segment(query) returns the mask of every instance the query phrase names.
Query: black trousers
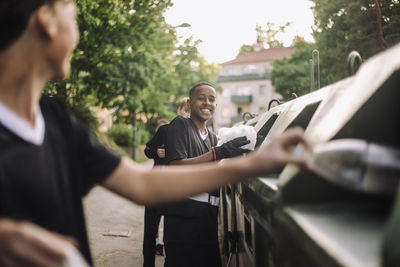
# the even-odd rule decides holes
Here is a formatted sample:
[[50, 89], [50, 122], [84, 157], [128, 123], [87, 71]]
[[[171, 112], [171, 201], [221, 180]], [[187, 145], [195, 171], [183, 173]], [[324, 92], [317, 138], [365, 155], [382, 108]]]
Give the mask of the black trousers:
[[199, 244], [173, 243], [165, 242], [164, 245], [166, 257], [164, 267], [221, 267], [221, 260], [219, 248], [218, 244]]
[[143, 266], [146, 267], [155, 267], [155, 240], [157, 236], [158, 232], [159, 225], [161, 217], [161, 213], [157, 207], [151, 208], [145, 207], [144, 225], [144, 229], [143, 252], [143, 256], [144, 261]]

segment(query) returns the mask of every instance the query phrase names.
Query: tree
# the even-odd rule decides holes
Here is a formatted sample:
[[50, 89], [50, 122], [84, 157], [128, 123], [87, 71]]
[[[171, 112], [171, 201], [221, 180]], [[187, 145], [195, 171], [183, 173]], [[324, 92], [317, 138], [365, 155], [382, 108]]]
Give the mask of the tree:
[[267, 45], [268, 48], [272, 48], [283, 47], [283, 42], [279, 40], [278, 41], [277, 35], [280, 33], [284, 33], [287, 27], [291, 26], [291, 22], [287, 22], [283, 25], [279, 26], [277, 26], [273, 23], [268, 21], [265, 29], [261, 28], [263, 27], [259, 25], [256, 26], [257, 39], [257, 43], [261, 43], [262, 44]]
[[315, 48], [315, 44], [306, 42], [302, 39], [298, 38], [294, 45], [295, 50], [290, 58], [285, 58], [278, 60], [274, 60], [272, 64], [273, 67], [271, 73], [271, 80], [276, 92], [282, 95], [283, 100], [289, 100], [294, 97], [291, 95], [294, 93], [298, 96], [300, 96], [310, 92], [310, 60], [312, 52]]
[[[118, 120], [136, 125], [136, 114], [142, 110], [146, 97], [155, 97], [156, 93], [155, 85], [170, 69], [169, 58], [173, 53], [175, 45], [176, 35], [165, 22], [162, 15], [171, 4], [170, 0], [160, 0], [148, 1], [138, 0], [134, 1], [126, 0], [102, 0], [96, 1], [82, 0], [77, 2], [78, 12], [78, 23], [81, 34], [80, 41], [73, 55], [71, 63], [72, 69], [70, 77], [66, 80], [48, 85], [48, 92], [57, 95], [73, 110], [83, 111], [78, 115], [81, 119], [88, 117], [90, 105], [96, 105], [115, 109], [118, 115]], [[144, 94], [145, 90], [150, 92]]]
[[291, 26], [291, 22], [288, 22], [280, 26], [276, 26], [273, 22], [267, 21], [265, 30], [261, 25], [256, 25], [256, 43], [251, 45], [245, 44], [240, 47], [238, 55], [239, 56], [255, 50], [256, 46], [271, 48], [283, 47], [283, 42], [278, 40], [277, 35], [280, 33], [284, 33], [287, 27]]
[[331, 76], [330, 82], [336, 81], [348, 76], [346, 62], [347, 55], [353, 50], [358, 51], [364, 59], [365, 59], [400, 41], [400, 33], [398, 30], [400, 27], [400, 5], [398, 0], [365, 0], [355, 1], [341, 0], [337, 1], [321, 0], [312, 0], [315, 4], [314, 11], [315, 23], [314, 32], [314, 36], [323, 61], [321, 68], [328, 70]]
[[241, 46], [239, 50], [239, 52], [237, 56], [240, 56], [247, 53], [252, 52], [254, 51], [255, 45], [255, 44], [250, 45], [246, 44], [245, 44]]
[[161, 117], [171, 117], [176, 113], [168, 110], [170, 95], [179, 96], [187, 93], [188, 88], [195, 82], [202, 80], [213, 81], [216, 73], [215, 68], [204, 61], [198, 54], [197, 47], [198, 41], [193, 42], [189, 40], [182, 46], [177, 50], [177, 39], [175, 29], [165, 22], [163, 14], [172, 4], [170, 0], [100, 0], [96, 1], [86, 0], [77, 1], [78, 13], [78, 23], [81, 34], [80, 41], [73, 55], [71, 63], [71, 74], [69, 78], [63, 81], [49, 84], [47, 88], [48, 92], [61, 98], [81, 120], [88, 124], [89, 128], [94, 131], [97, 129], [97, 122], [91, 111], [93, 105], [115, 110], [115, 122], [132, 125], [136, 130], [136, 123], [143, 124], [150, 121], [146, 126], [153, 133], [155, 121]]
[[289, 59], [277, 60], [273, 63], [273, 69], [271, 75], [271, 81], [277, 92], [281, 94], [285, 100], [291, 99], [291, 92], [301, 95], [309, 92], [310, 84], [310, 67], [309, 62], [313, 49], [318, 49], [320, 54], [321, 86], [330, 84], [348, 76], [347, 57], [352, 50], [358, 51], [365, 60], [380, 51], [400, 41], [400, 10], [399, 1], [389, 0], [371, 0], [353, 1], [341, 0], [337, 1], [319, 0], [312, 0], [315, 4], [314, 11], [315, 22], [314, 31], [314, 38], [317, 44], [308, 44], [301, 40], [294, 42], [295, 51]]
[[97, 120], [91, 114], [90, 107], [94, 105], [103, 105], [107, 99], [104, 95], [118, 85], [118, 80], [114, 74], [119, 72], [118, 63], [122, 61], [123, 50], [128, 42], [128, 35], [125, 35], [129, 29], [130, 25], [126, 18], [132, 8], [131, 1], [107, 0], [92, 1], [88, 0], [77, 1], [78, 16], [77, 20], [81, 35], [80, 40], [73, 54], [71, 62], [71, 74], [68, 79], [58, 82], [49, 84], [46, 91], [51, 94], [56, 95], [64, 101], [78, 117], [86, 123], [91, 130], [95, 130], [96, 126], [94, 122]]
[[213, 83], [215, 80], [215, 76], [218, 72], [218, 66], [214, 64], [209, 63], [202, 57], [200, 55], [197, 48], [201, 41], [199, 40], [194, 41], [192, 38], [189, 38], [184, 41], [184, 43], [178, 47], [175, 59], [175, 71], [179, 76], [176, 93], [176, 97], [188, 96], [189, 89], [196, 83], [202, 81], [207, 81]]

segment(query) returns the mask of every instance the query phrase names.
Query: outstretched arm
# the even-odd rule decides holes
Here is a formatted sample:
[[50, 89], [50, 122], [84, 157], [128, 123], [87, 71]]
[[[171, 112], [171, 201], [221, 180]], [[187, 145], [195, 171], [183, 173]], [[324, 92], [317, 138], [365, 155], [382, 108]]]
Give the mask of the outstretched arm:
[[215, 163], [206, 163], [187, 166], [172, 166], [155, 168], [152, 170], [147, 170], [129, 159], [123, 159], [120, 164], [111, 176], [104, 181], [103, 185], [107, 188], [139, 204], [156, 204], [166, 202], [177, 201], [196, 194], [203, 192], [211, 191], [221, 186], [247, 179], [271, 172], [281, 167], [287, 163], [293, 163], [298, 165], [302, 168], [308, 168], [309, 164], [307, 158], [303, 155], [297, 155], [293, 154], [293, 149], [299, 142], [304, 144], [307, 149], [311, 149], [307, 142], [303, 137], [302, 131], [298, 129], [293, 129], [286, 132], [268, 144], [249, 154], [245, 157], [226, 159], [224, 163], [220, 166]]
[[[304, 140], [301, 132], [297, 130], [290, 130], [269, 144], [251, 153], [244, 157], [228, 159], [220, 166], [215, 163], [207, 163], [188, 166], [172, 166], [155, 168], [148, 171], [129, 159], [123, 159], [115, 171], [103, 184], [107, 188], [139, 204], [154, 204], [179, 200], [203, 192], [210, 191], [226, 184], [233, 183], [273, 171], [288, 163], [294, 163], [303, 168], [308, 168], [308, 162], [306, 157], [292, 154], [293, 149], [299, 141], [303, 143], [309, 149], [308, 143]], [[72, 239], [47, 230], [28, 222], [21, 222], [0, 217], [0, 266], [59, 266], [66, 257], [66, 253], [77, 242]]]

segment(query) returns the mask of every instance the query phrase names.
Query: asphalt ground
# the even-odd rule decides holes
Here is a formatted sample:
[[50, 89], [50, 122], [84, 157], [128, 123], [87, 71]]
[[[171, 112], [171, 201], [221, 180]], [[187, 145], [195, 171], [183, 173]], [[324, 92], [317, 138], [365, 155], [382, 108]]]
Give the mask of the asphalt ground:
[[[90, 192], [83, 201], [85, 210], [86, 222], [92, 255], [95, 267], [138, 267], [143, 266], [142, 248], [143, 236], [144, 208], [143, 206], [136, 205], [129, 201], [107, 190], [100, 186], [96, 186]], [[164, 260], [164, 256], [156, 256], [156, 267], [163, 267]], [[153, 161], [148, 161], [142, 165], [150, 168], [153, 166]], [[162, 223], [161, 221], [159, 234], [162, 241]]]

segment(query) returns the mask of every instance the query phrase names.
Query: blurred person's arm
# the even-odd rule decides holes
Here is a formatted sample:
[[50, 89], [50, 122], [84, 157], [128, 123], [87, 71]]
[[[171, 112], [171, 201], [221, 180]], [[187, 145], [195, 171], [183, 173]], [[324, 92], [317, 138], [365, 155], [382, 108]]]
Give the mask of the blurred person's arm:
[[[127, 158], [122, 159], [112, 173], [102, 184], [112, 191], [138, 204], [154, 204], [175, 201], [203, 192], [210, 191], [224, 185], [252, 178], [275, 170], [287, 163], [297, 164], [302, 168], [308, 168], [308, 162], [305, 156], [293, 155], [293, 149], [299, 142], [304, 143], [305, 147], [309, 148], [308, 144], [304, 139], [302, 133], [297, 130], [290, 130], [268, 144], [251, 153], [244, 157], [228, 159], [219, 167], [215, 162], [188, 166], [165, 166], [149, 170]], [[0, 266], [59, 266], [66, 257], [65, 253], [71, 245], [75, 245], [77, 241], [47, 230], [28, 222], [21, 222], [0, 217]]]
[[306, 148], [310, 149], [310, 147], [303, 137], [302, 131], [298, 129], [288, 130], [288, 131], [268, 144], [249, 154], [245, 157], [241, 157], [228, 159], [220, 166], [215, 163], [208, 163], [185, 166], [172, 166], [155, 168], [151, 170], [146, 169], [131, 160], [126, 158], [122, 159], [115, 171], [103, 183], [104, 186], [112, 191], [125, 197], [136, 203], [148, 205], [176, 201], [195, 195], [202, 192], [208, 192], [227, 184], [234, 183], [247, 179], [253, 178], [276, 170], [288, 163], [293, 163], [298, 165], [302, 168], [309, 168], [309, 163], [306, 155], [297, 155], [293, 154], [293, 149], [299, 142], [303, 143]]

